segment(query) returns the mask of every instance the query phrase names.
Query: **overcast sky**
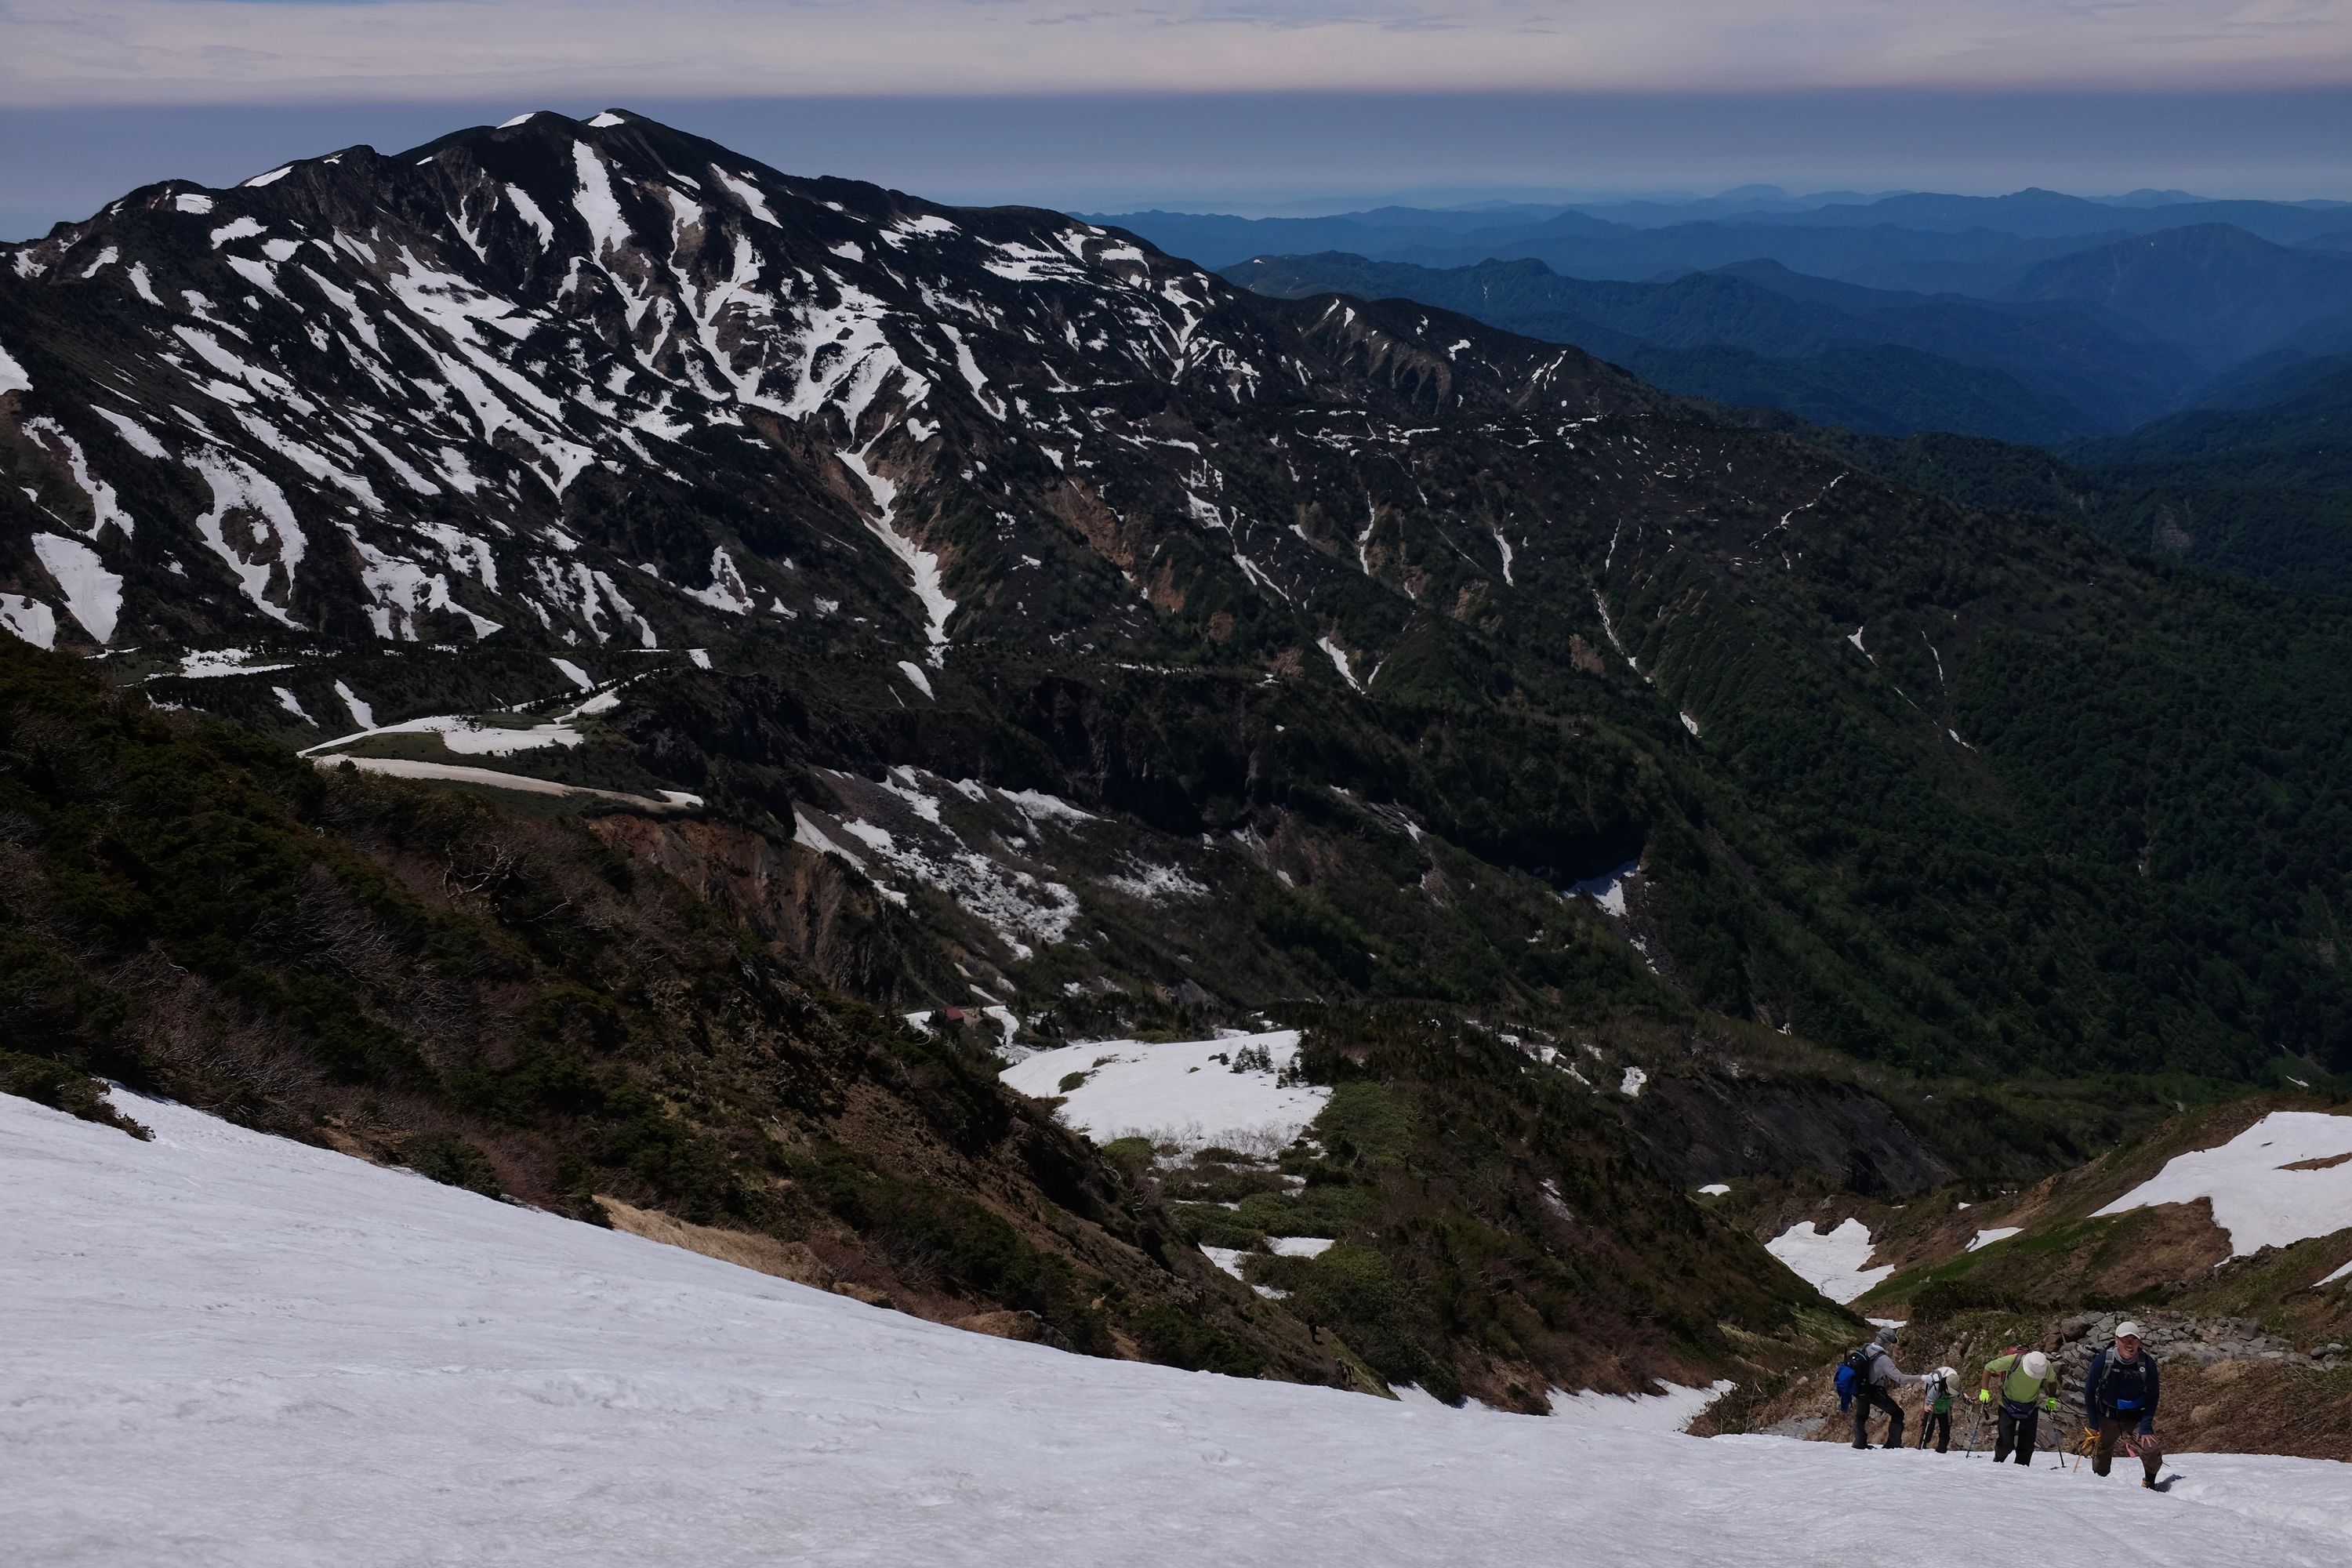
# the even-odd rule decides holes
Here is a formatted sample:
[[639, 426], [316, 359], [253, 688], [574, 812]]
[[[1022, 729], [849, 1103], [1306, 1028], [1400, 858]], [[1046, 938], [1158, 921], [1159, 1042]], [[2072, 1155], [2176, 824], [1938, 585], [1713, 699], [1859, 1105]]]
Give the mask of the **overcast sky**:
[[1011, 199], [1094, 208], [1157, 202], [1262, 207], [1308, 198], [1781, 184], [2000, 190], [2034, 183], [2093, 194], [2154, 184], [2230, 194], [2352, 195], [2352, 0], [0, 0], [0, 235], [87, 213], [128, 186], [165, 174], [223, 181], [294, 155], [364, 140], [387, 148], [526, 108], [629, 106], [700, 130], [793, 171], [873, 177], [950, 200]]

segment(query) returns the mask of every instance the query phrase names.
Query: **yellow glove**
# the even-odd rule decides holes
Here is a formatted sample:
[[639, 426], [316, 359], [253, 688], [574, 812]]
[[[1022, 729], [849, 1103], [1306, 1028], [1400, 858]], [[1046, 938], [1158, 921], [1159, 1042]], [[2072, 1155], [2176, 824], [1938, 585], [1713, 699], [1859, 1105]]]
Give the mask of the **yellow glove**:
[[2054, 1415], [2059, 1409], [2059, 1401], [2053, 1396], [2047, 1399], [2044, 1405], [2045, 1411]]
[[1979, 1396], [1979, 1404], [1989, 1404], [1990, 1400], [1990, 1390], [1980, 1389]]

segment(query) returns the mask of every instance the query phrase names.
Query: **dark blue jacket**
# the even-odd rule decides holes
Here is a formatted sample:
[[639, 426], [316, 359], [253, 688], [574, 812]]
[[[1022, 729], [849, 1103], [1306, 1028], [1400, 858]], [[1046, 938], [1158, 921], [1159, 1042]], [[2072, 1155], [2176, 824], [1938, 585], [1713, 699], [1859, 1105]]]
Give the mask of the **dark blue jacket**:
[[[2108, 1418], [2129, 1420], [2137, 1418], [2138, 1432], [2151, 1433], [2160, 1392], [2160, 1375], [2157, 1362], [2145, 1347], [2131, 1364], [2114, 1358], [2112, 1347], [2097, 1353], [2089, 1366], [2084, 1384], [2084, 1409], [2093, 1425]], [[2111, 1363], [2116, 1375], [2110, 1377]]]

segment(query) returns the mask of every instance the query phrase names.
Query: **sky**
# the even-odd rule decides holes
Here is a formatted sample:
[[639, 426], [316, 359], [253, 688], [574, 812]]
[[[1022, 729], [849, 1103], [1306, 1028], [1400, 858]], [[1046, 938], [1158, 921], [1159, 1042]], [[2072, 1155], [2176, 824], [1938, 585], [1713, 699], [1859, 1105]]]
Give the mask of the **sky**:
[[2220, 195], [2352, 196], [2352, 0], [1176, 0], [1097, 5], [1082, 0], [0, 0], [0, 235], [20, 237], [164, 174], [222, 183], [295, 156], [363, 141], [389, 149], [535, 107], [581, 112], [620, 104], [710, 135], [793, 172], [873, 178], [948, 201], [1016, 200], [1099, 211], [1164, 204], [1250, 211], [1311, 210], [1381, 199], [1547, 198], [1772, 183], [1798, 188], [2005, 190], [2033, 184], [2093, 195], [2157, 184]]

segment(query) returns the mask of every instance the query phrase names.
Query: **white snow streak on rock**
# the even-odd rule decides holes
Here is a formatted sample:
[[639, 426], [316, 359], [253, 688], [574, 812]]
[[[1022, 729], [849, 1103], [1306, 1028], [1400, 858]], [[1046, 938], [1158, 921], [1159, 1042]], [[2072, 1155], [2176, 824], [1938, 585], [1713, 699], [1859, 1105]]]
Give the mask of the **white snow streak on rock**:
[[864, 858], [840, 845], [812, 822], [806, 814], [796, 809], [794, 816], [795, 826], [794, 843], [820, 853], [835, 855], [845, 860], [861, 871], [866, 870], [866, 863]]
[[2118, 1215], [2141, 1207], [2210, 1199], [2215, 1223], [2230, 1235], [2232, 1257], [2246, 1257], [2269, 1246], [2283, 1247], [2352, 1226], [2352, 1159], [2321, 1169], [2288, 1170], [2288, 1164], [2333, 1160], [2352, 1152], [2352, 1116], [2307, 1111], [2275, 1111], [2219, 1148], [2193, 1152], [2172, 1158], [2155, 1178], [2098, 1211], [2095, 1217]]
[[839, 452], [838, 458], [865, 486], [879, 516], [865, 520], [868, 527], [911, 572], [913, 593], [925, 608], [928, 637], [931, 647], [927, 661], [934, 668], [942, 668], [948, 642], [946, 624], [957, 603], [944, 593], [938, 553], [920, 549], [912, 539], [898, 531], [895, 510], [897, 484], [871, 470], [865, 453]]
[[1971, 1252], [2020, 1234], [2023, 1227], [2018, 1226], [1988, 1228], [1979, 1231], [1966, 1249]]
[[521, 793], [556, 796], [579, 795], [614, 801], [656, 812], [701, 805], [700, 798], [682, 792], [662, 791], [660, 799], [540, 779], [493, 769], [418, 760], [331, 754], [312, 757], [313, 764], [324, 768], [350, 765], [365, 772], [415, 780], [465, 784]]
[[934, 698], [933, 690], [927, 676], [921, 667], [910, 660], [898, 660], [898, 667], [910, 683], [916, 687], [927, 698]]
[[1582, 1568], [1737, 1563], [1771, 1568], [1855, 1559], [1855, 1541], [1900, 1542], [1906, 1563], [1957, 1568], [1982, 1557], [1978, 1542], [1918, 1521], [1999, 1516], [2062, 1561], [2109, 1558], [2125, 1540], [2137, 1568], [2335, 1568], [2352, 1528], [2352, 1466], [2200, 1453], [2169, 1497], [1901, 1450], [1857, 1462], [1844, 1447], [1759, 1437], [1695, 1439], [1666, 1429], [1693, 1394], [1643, 1401], [1559, 1398], [1553, 1419], [1518, 1417], [1076, 1355], [944, 1328], [700, 1257], [118, 1094], [158, 1135], [147, 1144], [18, 1099], [0, 1097], [0, 1321], [9, 1324], [10, 1398], [0, 1409], [12, 1553], [30, 1562], [148, 1563], [165, 1541], [175, 1561], [373, 1568], [429, 1561], [522, 1561], [551, 1542], [572, 1568], [685, 1568], [741, 1560], [1076, 1566], [1277, 1561], [1305, 1568], [1556, 1560], [1568, 1542]]
[[44, 532], [34, 534], [32, 541], [37, 555], [63, 595], [68, 611], [101, 647], [111, 640], [121, 607], [123, 578], [106, 569], [94, 549], [77, 540]]
[[168, 458], [168, 452], [156, 436], [140, 422], [97, 404], [91, 404], [91, 410], [114, 427], [124, 442], [142, 456], [154, 459], [163, 459]]
[[[1003, 1080], [1018, 1091], [1037, 1098], [1066, 1097], [1058, 1113], [1062, 1121], [1099, 1142], [1131, 1134], [1162, 1135], [1193, 1147], [1240, 1141], [1286, 1147], [1318, 1116], [1331, 1096], [1329, 1089], [1311, 1085], [1280, 1086], [1277, 1076], [1297, 1056], [1299, 1034], [1286, 1030], [1207, 1041], [1163, 1044], [1115, 1041], [1078, 1044], [1038, 1053], [1005, 1069]], [[1233, 1071], [1232, 1058], [1244, 1047], [1264, 1047], [1273, 1070]], [[1059, 1088], [1064, 1078], [1078, 1071], [1089, 1075], [1074, 1090]]]
[[1864, 1267], [1875, 1245], [1866, 1226], [1857, 1218], [1849, 1218], [1830, 1231], [1822, 1232], [1814, 1222], [1801, 1222], [1767, 1244], [1767, 1249], [1828, 1299], [1843, 1304], [1855, 1300], [1895, 1272], [1892, 1264], [1874, 1268]]
[[1629, 1067], [1624, 1069], [1621, 1083], [1620, 1093], [1628, 1098], [1638, 1098], [1646, 1083], [1649, 1076], [1644, 1068], [1637, 1067]]
[[1337, 671], [1353, 690], [1361, 692], [1363, 687], [1353, 675], [1349, 655], [1328, 636], [1318, 638], [1318, 645], [1327, 655]]
[[334, 690], [344, 705], [352, 721], [363, 731], [373, 730], [376, 727], [372, 707], [354, 694], [345, 682], [338, 679], [334, 684]]

